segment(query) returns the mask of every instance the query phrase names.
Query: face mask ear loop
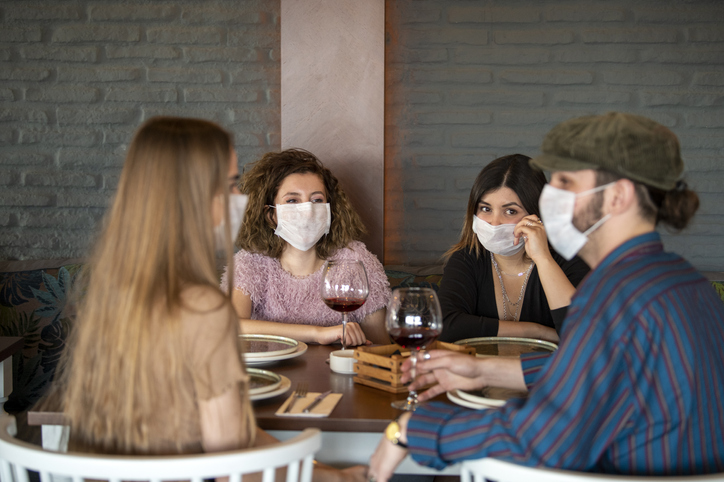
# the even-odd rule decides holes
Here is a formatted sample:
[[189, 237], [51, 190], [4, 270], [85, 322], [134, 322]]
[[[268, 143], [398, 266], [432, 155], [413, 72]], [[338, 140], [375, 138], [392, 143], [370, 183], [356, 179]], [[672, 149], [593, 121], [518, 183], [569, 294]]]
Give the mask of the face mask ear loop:
[[604, 216], [593, 225], [589, 228], [583, 233], [582, 234], [587, 237], [600, 226], [611, 217], [610, 213]]
[[[611, 217], [610, 213], [604, 216], [600, 219], [584, 232], [582, 234], [587, 237], [600, 226]], [[606, 184], [577, 194], [576, 197], [583, 195], [586, 195], [601, 191], [612, 185], [618, 181], [613, 181]]]
[[[264, 213], [268, 222], [270, 227], [275, 230], [278, 224], [276, 221], [275, 223], [272, 215], [273, 211], [267, 211]], [[275, 210], [276, 209], [276, 205], [265, 205], [265, 208], [270, 208]]]
[[576, 198], [583, 196], [584, 196], [598, 192], [603, 190], [612, 185], [616, 183], [618, 181], [613, 181], [606, 184], [578, 193], [576, 193]]

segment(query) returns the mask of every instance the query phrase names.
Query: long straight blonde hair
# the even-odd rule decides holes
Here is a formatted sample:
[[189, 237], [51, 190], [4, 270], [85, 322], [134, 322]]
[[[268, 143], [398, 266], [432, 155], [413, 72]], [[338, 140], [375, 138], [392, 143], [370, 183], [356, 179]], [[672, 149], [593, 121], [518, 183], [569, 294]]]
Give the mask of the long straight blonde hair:
[[[147, 453], [153, 451], [153, 434], [147, 432], [147, 423], [159, 408], [152, 395], [162, 390], [171, 396], [171, 406], [163, 407], [171, 414], [179, 398], [194, 397], [192, 390], [179, 389], [188, 378], [182, 347], [180, 316], [182, 309], [193, 309], [183, 305], [182, 290], [202, 286], [219, 292], [220, 308], [227, 304], [231, 324], [237, 321], [227, 293], [219, 290], [212, 209], [213, 199], [223, 193], [224, 206], [228, 208], [228, 169], [233, 147], [231, 135], [215, 124], [205, 120], [159, 117], [150, 119], [137, 132], [129, 148], [115, 198], [106, 216], [103, 230], [84, 272], [83, 293], [76, 322], [64, 355], [59, 386], [62, 392], [63, 410], [71, 426], [71, 441], [90, 450], [117, 453]], [[244, 388], [244, 429], [248, 442], [253, 440], [255, 425], [248, 394]], [[233, 262], [231, 242], [225, 246], [227, 265]], [[176, 421], [180, 428], [188, 414], [178, 414]], [[166, 379], [157, 378], [159, 361]], [[225, 226], [229, 226], [228, 209], [224, 209]]]

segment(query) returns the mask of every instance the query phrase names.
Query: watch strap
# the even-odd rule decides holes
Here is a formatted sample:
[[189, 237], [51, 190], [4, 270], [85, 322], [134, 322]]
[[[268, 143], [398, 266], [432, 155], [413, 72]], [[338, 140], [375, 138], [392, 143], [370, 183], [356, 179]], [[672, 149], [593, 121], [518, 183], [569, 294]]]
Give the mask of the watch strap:
[[401, 435], [399, 423], [397, 419], [391, 422], [388, 426], [385, 431], [386, 437], [390, 442], [403, 448], [407, 450], [408, 445], [400, 440]]

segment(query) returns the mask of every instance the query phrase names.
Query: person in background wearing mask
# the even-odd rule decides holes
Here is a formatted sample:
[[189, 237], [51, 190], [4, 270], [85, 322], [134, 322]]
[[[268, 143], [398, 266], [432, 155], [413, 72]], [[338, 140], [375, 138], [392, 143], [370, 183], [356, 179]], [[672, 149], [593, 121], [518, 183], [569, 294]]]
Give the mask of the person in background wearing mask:
[[390, 343], [385, 326], [386, 305], [390, 295], [389, 283], [381, 263], [359, 240], [365, 228], [333, 174], [310, 152], [299, 149], [268, 153], [246, 170], [241, 181], [241, 191], [249, 195], [248, 209], [236, 243], [240, 250], [235, 256], [234, 268], [231, 274], [227, 271], [222, 278], [222, 288], [233, 282], [232, 301], [241, 320], [242, 332], [288, 336], [301, 341], [323, 344], [341, 342], [342, 333], [341, 316], [325, 305], [320, 294], [323, 266], [326, 261], [346, 259], [362, 261], [369, 280], [369, 296], [361, 308], [348, 314], [350, 321], [346, 330], [346, 345], [355, 346], [370, 343]]
[[559, 338], [555, 329], [565, 316], [565, 310], [578, 284], [589, 271], [588, 266], [577, 257], [569, 261], [549, 249], [545, 228], [539, 217], [538, 199], [546, 181], [544, 174], [529, 165], [530, 157], [519, 154], [513, 154], [496, 159], [483, 168], [477, 177], [471, 191], [460, 241], [446, 253], [447, 260], [439, 293], [444, 322], [440, 340], [451, 342], [467, 338], [494, 336], [525, 337], [558, 342]]
[[680, 178], [684, 169], [676, 136], [667, 128], [645, 117], [616, 113], [572, 119], [556, 126], [544, 139], [541, 155], [530, 163], [553, 174], [540, 199], [540, 209], [552, 246], [567, 259], [578, 253], [593, 269], [574, 294], [562, 329], [559, 349], [551, 354], [526, 354], [517, 364], [517, 372], [511, 363], [494, 372], [495, 360], [436, 353], [417, 364], [418, 377], [412, 388], [437, 381], [425, 398], [452, 388], [477, 388], [502, 383], [528, 389], [528, 397], [509, 400], [504, 407], [475, 411], [432, 403], [402, 417], [387, 432], [372, 458], [368, 479], [385, 482], [408, 451], [417, 462], [439, 468], [461, 460], [491, 456], [527, 466], [543, 466], [570, 470], [638, 475], [682, 475], [724, 472], [724, 306], [710, 283], [679, 255], [665, 252], [656, 227], [661, 222], [676, 230], [684, 229], [698, 208], [698, 197]]

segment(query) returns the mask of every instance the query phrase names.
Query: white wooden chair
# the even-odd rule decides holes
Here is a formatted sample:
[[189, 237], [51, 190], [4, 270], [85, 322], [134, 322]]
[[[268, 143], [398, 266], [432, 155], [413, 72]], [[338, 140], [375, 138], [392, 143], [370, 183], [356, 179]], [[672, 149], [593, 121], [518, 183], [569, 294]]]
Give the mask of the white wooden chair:
[[505, 461], [489, 458], [484, 458], [475, 460], [464, 461], [461, 466], [461, 482], [483, 482], [487, 480], [497, 482], [701, 482], [724, 481], [724, 473], [693, 476], [634, 476], [599, 474], [522, 466]]
[[40, 481], [47, 482], [66, 480], [81, 482], [85, 479], [98, 479], [112, 482], [129, 481], [145, 481], [154, 482], [176, 480], [197, 482], [218, 477], [229, 476], [229, 482], [240, 482], [247, 474], [263, 473], [263, 482], [273, 482], [276, 468], [286, 468], [286, 482], [311, 482], [314, 455], [321, 445], [321, 432], [317, 429], [307, 429], [292, 439], [269, 446], [228, 452], [166, 456], [124, 456], [54, 452], [17, 440], [15, 418], [11, 416], [0, 417], [0, 482], [28, 482], [28, 470], [38, 472]]

